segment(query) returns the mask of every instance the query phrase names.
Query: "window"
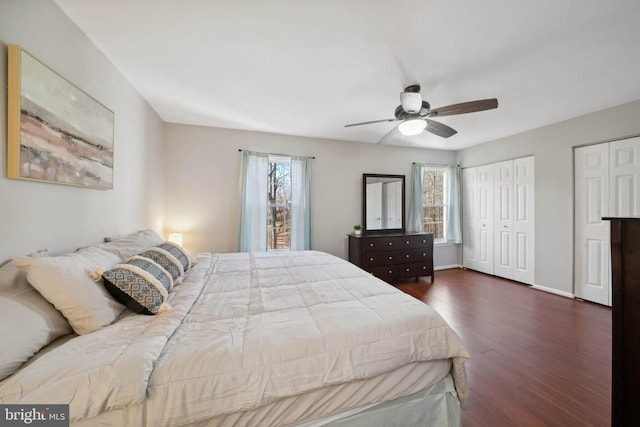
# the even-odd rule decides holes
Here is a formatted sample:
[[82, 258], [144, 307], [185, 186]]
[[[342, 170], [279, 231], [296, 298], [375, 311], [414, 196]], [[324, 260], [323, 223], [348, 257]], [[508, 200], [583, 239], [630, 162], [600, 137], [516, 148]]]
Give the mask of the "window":
[[432, 166], [414, 162], [412, 170], [412, 181], [409, 216], [408, 221], [408, 230], [412, 232], [426, 232], [434, 234], [434, 238], [437, 243], [446, 243], [461, 244], [460, 215], [459, 168], [455, 166]]
[[424, 172], [423, 201], [424, 231], [434, 233], [434, 238], [436, 242], [445, 242], [447, 239], [447, 227], [449, 204], [448, 198], [449, 172], [446, 168], [425, 167]]
[[268, 166], [268, 201], [267, 224], [267, 250], [275, 250], [290, 249], [291, 245], [291, 213], [292, 205], [291, 158], [286, 156], [278, 156], [270, 155]]
[[254, 252], [278, 250], [308, 250], [311, 246], [310, 213], [310, 166], [309, 157], [278, 155], [247, 151], [242, 150], [241, 191], [239, 195], [239, 211], [237, 235], [237, 251], [242, 252]]

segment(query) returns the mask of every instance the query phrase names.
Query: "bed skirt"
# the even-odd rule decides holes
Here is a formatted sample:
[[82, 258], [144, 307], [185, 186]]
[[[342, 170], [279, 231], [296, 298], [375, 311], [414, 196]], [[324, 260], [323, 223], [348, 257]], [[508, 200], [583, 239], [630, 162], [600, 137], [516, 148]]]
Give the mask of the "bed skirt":
[[448, 375], [440, 381], [432, 386], [413, 394], [392, 401], [374, 405], [364, 409], [351, 411], [352, 415], [342, 414], [314, 422], [302, 424], [300, 427], [360, 427], [383, 426], [420, 427], [461, 427], [461, 411], [452, 376]]

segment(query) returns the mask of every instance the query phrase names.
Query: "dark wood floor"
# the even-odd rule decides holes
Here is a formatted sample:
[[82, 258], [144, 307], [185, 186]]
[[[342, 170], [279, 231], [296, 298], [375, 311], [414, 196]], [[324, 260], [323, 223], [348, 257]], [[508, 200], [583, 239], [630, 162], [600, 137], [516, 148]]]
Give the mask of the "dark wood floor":
[[426, 302], [441, 314], [461, 337], [471, 356], [466, 365], [470, 392], [468, 407], [462, 411], [462, 423], [464, 427], [532, 426], [557, 427], [578, 426], [610, 426], [611, 378], [611, 309], [599, 305], [578, 301], [536, 290], [518, 283], [471, 271], [453, 269], [436, 272], [435, 284], [431, 284], [428, 279], [400, 284], [398, 288]]

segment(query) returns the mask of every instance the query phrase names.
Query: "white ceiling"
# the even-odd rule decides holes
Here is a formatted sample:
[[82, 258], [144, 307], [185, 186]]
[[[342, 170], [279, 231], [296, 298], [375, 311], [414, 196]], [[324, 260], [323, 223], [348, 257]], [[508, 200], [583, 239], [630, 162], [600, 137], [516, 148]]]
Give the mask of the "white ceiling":
[[344, 124], [392, 117], [402, 89], [409, 84], [420, 83], [422, 96], [434, 108], [454, 103], [498, 97], [499, 109], [437, 119], [460, 132], [447, 140], [427, 133], [412, 137], [398, 137], [389, 143], [432, 148], [459, 149], [617, 105], [640, 99], [640, 0], [376, 0], [278, 0], [55, 0], [62, 9], [99, 48], [161, 116], [163, 121], [331, 139], [375, 143], [396, 124], [382, 123], [344, 129]]

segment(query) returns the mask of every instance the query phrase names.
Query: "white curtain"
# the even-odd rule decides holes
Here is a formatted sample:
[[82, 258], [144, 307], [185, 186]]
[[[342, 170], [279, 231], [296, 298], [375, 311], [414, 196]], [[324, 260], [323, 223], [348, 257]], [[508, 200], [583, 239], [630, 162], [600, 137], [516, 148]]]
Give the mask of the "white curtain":
[[448, 169], [449, 182], [448, 191], [448, 199], [449, 205], [446, 237], [447, 235], [447, 242], [458, 244], [462, 243], [461, 228], [461, 204], [460, 181], [460, 168], [457, 166], [450, 166]]
[[268, 158], [268, 154], [247, 151], [243, 151], [239, 193], [240, 194], [238, 211], [237, 252], [265, 251], [267, 247], [267, 220]]
[[291, 157], [291, 158], [291, 172], [292, 192], [291, 199], [292, 209], [291, 250], [307, 250], [311, 248], [310, 227], [310, 162], [308, 157]]
[[409, 215], [407, 229], [410, 232], [420, 233], [424, 232], [424, 214], [423, 201], [424, 175], [425, 165], [416, 163], [414, 163], [412, 169], [412, 186], [411, 190]]

